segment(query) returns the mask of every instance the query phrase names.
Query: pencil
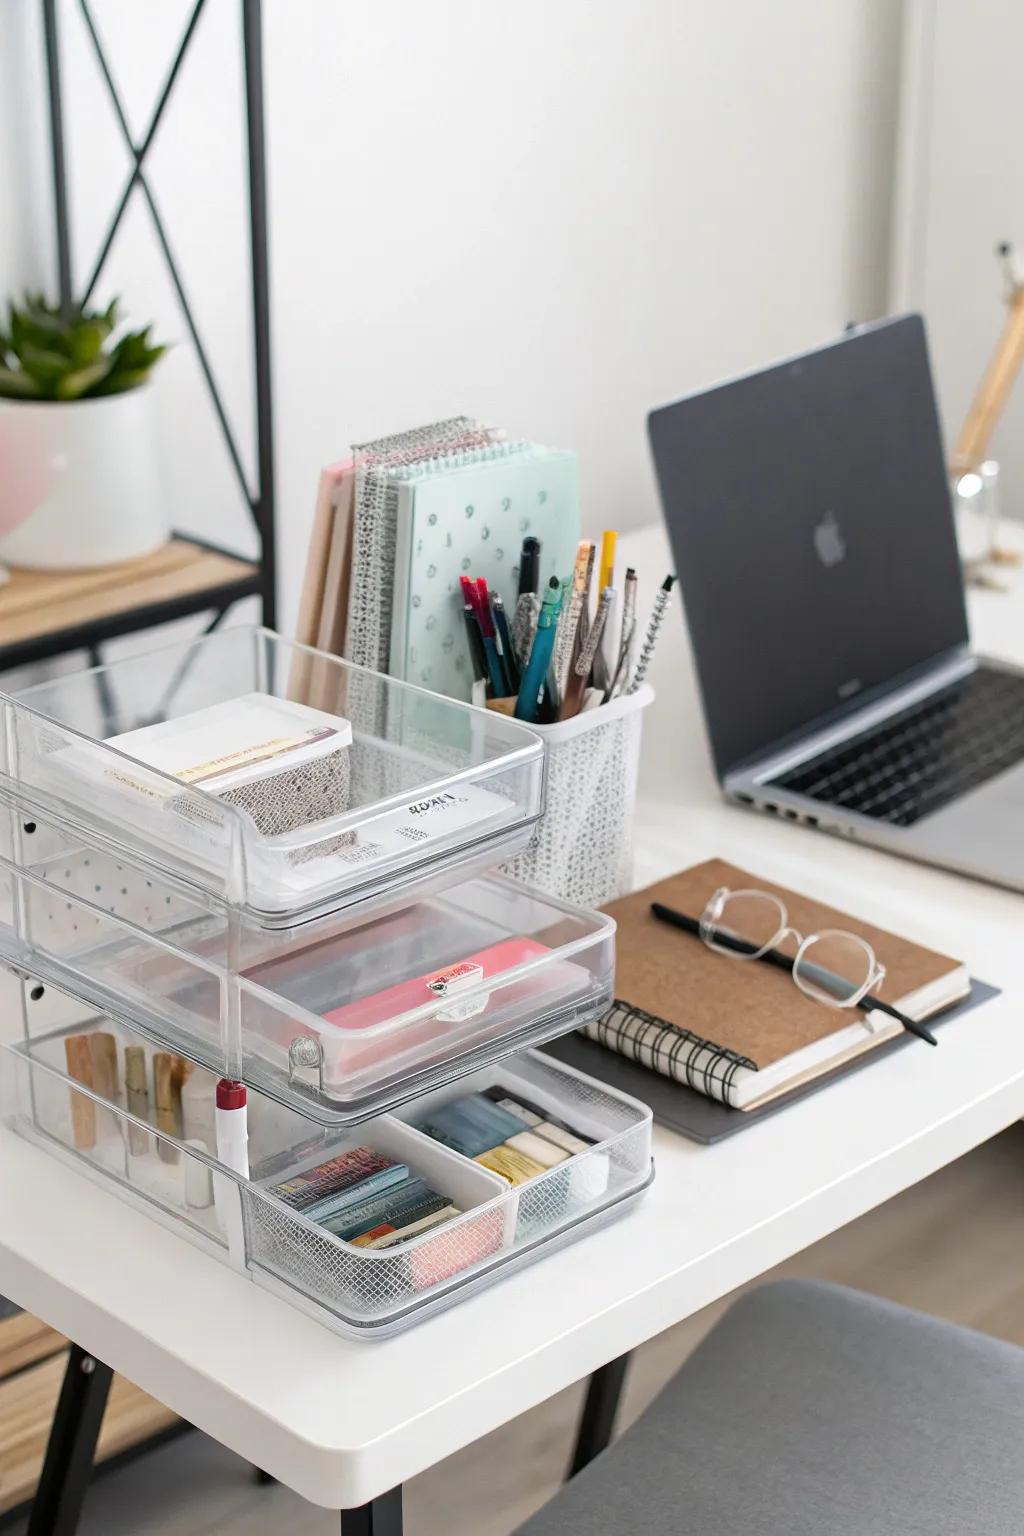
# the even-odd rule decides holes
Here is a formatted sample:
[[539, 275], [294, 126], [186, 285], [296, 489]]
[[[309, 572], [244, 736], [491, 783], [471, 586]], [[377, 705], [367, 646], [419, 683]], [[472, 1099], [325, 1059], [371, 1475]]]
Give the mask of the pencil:
[[675, 576], [670, 574], [665, 579], [655, 598], [651, 616], [637, 665], [627, 689], [628, 693], [635, 693], [643, 682], [656, 646], [658, 634], [664, 618]]

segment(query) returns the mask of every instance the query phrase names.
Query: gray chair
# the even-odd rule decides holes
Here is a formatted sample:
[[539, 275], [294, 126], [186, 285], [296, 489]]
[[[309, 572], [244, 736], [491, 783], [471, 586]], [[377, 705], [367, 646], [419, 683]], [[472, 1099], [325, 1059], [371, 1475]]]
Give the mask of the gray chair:
[[812, 1282], [788, 1281], [767, 1285], [739, 1299], [637, 1423], [569, 1482], [520, 1532], [518, 1536], [1020, 1536], [1024, 1529], [1024, 1350], [847, 1289]]

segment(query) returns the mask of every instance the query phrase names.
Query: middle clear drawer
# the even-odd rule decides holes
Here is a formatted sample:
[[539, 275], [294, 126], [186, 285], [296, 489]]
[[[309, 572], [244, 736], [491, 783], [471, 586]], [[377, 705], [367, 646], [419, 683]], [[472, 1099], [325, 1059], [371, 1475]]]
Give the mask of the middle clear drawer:
[[54, 831], [36, 820], [21, 842], [39, 850], [33, 860], [0, 857], [0, 957], [62, 986], [216, 1071], [246, 1081], [324, 1124], [357, 1123], [498, 1057], [558, 1036], [599, 1013], [611, 1002], [614, 949], [614, 920], [540, 895], [498, 877], [479, 878], [363, 923], [324, 919], [297, 930], [257, 934], [234, 926], [230, 912], [209, 908], [201, 892], [132, 867], [126, 860], [86, 843], [54, 842]]

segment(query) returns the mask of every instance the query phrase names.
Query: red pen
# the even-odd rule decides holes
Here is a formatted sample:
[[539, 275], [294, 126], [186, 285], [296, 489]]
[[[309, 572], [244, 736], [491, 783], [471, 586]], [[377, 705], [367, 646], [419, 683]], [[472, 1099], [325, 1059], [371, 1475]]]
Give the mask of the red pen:
[[485, 578], [481, 577], [476, 581], [478, 611], [480, 615], [481, 623], [485, 636], [493, 640], [496, 636], [490, 606], [489, 594]]

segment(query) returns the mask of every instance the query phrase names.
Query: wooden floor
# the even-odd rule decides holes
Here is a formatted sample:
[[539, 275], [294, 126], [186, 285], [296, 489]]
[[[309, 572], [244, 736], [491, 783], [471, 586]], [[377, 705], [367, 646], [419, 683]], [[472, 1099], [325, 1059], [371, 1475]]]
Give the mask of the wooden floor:
[[[1024, 1126], [1017, 1127], [809, 1250], [774, 1273], [816, 1276], [852, 1285], [1024, 1344]], [[280, 1486], [258, 1487], [243, 1462], [195, 1433], [100, 1479], [91, 1493], [79, 1536], [280, 1536], [338, 1536], [338, 1516], [309, 1505]], [[564, 1471], [583, 1389], [571, 1389], [415, 1480], [406, 1492], [407, 1536], [505, 1536], [554, 1491]], [[640, 1411], [712, 1324], [722, 1306], [712, 1308], [644, 1347], [634, 1359], [624, 1412], [626, 1421]]]

